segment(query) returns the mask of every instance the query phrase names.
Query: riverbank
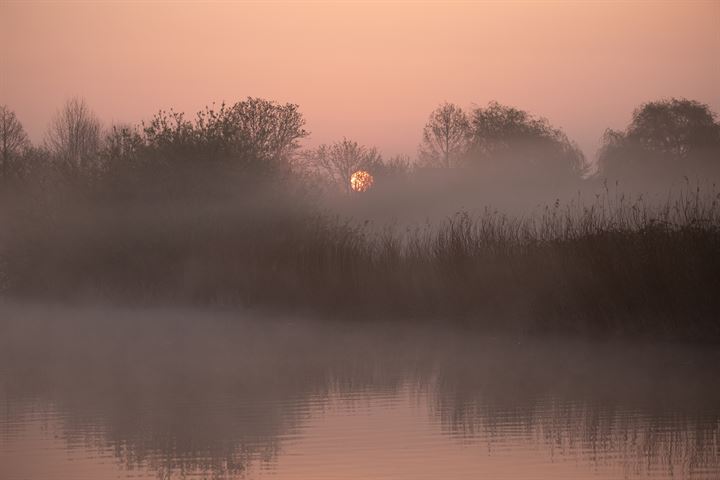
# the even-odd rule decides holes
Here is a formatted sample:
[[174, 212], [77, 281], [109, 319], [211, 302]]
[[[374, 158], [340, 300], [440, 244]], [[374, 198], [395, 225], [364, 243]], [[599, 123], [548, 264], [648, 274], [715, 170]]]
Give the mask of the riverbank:
[[289, 208], [290, 203], [234, 207], [221, 203], [166, 204], [86, 203], [17, 221], [4, 234], [1, 267], [4, 298], [31, 301], [152, 305], [244, 307], [358, 319], [373, 317], [439, 321], [493, 330], [576, 333], [593, 336], [639, 336], [710, 341], [720, 340], [720, 209], [716, 198], [683, 195], [663, 206], [600, 201], [591, 206], [554, 204], [525, 217], [511, 217], [489, 210], [477, 215], [460, 213], [437, 224], [414, 227], [378, 226], [320, 213], [308, 208]]

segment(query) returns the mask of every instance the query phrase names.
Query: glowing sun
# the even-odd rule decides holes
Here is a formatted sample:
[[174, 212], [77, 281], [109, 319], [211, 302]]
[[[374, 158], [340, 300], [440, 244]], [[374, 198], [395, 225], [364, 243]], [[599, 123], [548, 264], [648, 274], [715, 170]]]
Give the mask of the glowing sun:
[[374, 182], [374, 178], [369, 172], [362, 170], [358, 170], [351, 175], [350, 180], [350, 185], [353, 191], [360, 192], [364, 192], [371, 188]]

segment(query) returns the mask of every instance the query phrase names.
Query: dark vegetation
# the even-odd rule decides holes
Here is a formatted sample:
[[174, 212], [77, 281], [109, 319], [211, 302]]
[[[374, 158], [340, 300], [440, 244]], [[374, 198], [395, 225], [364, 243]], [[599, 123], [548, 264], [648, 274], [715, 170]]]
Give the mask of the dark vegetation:
[[[720, 340], [720, 199], [709, 181], [700, 189], [697, 178], [712, 179], [720, 162], [720, 126], [706, 105], [677, 99], [643, 104], [624, 133], [607, 131], [595, 175], [578, 147], [548, 121], [495, 102], [468, 115], [455, 105], [443, 104], [432, 114], [423, 133], [418, 163], [402, 157], [384, 160], [377, 150], [346, 140], [301, 153], [299, 141], [308, 134], [297, 106], [250, 98], [235, 104], [205, 109], [190, 120], [178, 112], [163, 112], [137, 127], [115, 126], [106, 131], [82, 100], [72, 100], [55, 116], [43, 146], [32, 147], [12, 111], [2, 107], [2, 185], [0, 189], [0, 292], [7, 298], [47, 301], [231, 305], [310, 312], [343, 317], [386, 317], [451, 321], [471, 326], [518, 331], [567, 331], [598, 335], [639, 335], [708, 340]], [[401, 204], [403, 196], [453, 204], [426, 185], [428, 177], [435, 186], [447, 183], [478, 203], [432, 224], [378, 223], [372, 213], [343, 209], [339, 205], [376, 205], [380, 210]], [[518, 197], [536, 190], [551, 196], [580, 191], [575, 201], [555, 201], [524, 215], [507, 215], [489, 205], [494, 200], [474, 195], [478, 184], [500, 186]], [[675, 192], [660, 203], [638, 194], [623, 196], [613, 182], [626, 179], [640, 192], [648, 187]], [[376, 187], [361, 195], [348, 189], [348, 175], [359, 168], [376, 176]]]

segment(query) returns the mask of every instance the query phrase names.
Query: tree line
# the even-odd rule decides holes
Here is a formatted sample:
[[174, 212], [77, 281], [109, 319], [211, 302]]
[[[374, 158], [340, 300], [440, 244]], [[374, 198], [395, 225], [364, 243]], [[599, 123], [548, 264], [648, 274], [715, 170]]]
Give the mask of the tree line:
[[539, 182], [551, 181], [555, 184], [593, 178], [632, 180], [715, 174], [720, 171], [720, 122], [708, 106], [693, 100], [675, 98], [644, 103], [635, 110], [625, 130], [605, 130], [594, 171], [577, 144], [546, 119], [517, 108], [494, 102], [467, 112], [454, 103], [444, 103], [431, 112], [424, 127], [415, 161], [404, 155], [385, 159], [375, 147], [367, 147], [347, 138], [312, 149], [301, 150], [300, 141], [310, 134], [298, 105], [250, 97], [234, 104], [207, 107], [191, 118], [172, 110], [159, 112], [148, 121], [135, 126], [117, 125], [106, 128], [82, 98], [69, 99], [53, 118], [40, 145], [32, 145], [17, 115], [7, 106], [0, 106], [0, 172], [4, 184], [49, 175], [89, 187], [104, 179], [103, 188], [108, 188], [108, 178], [117, 186], [142, 183], [152, 190], [177, 191], [180, 195], [210, 171], [230, 176], [234, 181], [299, 177], [316, 187], [349, 192], [349, 175], [362, 168], [377, 177], [405, 175], [414, 170], [462, 169], [493, 177], [520, 177]]
[[421, 164], [446, 168], [455, 166], [486, 168], [497, 166], [514, 175], [536, 176], [540, 174], [558, 179], [601, 178], [630, 181], [664, 176], [718, 173], [720, 165], [720, 124], [715, 113], [706, 105], [692, 100], [674, 98], [645, 103], [634, 110], [629, 125], [623, 130], [618, 131], [609, 129], [603, 134], [595, 171], [575, 142], [571, 141], [563, 131], [551, 125], [546, 119], [534, 116], [525, 111], [493, 102], [467, 113], [455, 104], [445, 103], [432, 112], [424, 129], [419, 154]]

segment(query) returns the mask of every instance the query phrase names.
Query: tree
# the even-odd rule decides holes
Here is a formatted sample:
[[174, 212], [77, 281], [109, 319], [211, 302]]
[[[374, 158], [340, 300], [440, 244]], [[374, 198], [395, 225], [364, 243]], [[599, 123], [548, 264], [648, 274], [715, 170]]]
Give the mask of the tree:
[[96, 159], [101, 146], [101, 123], [97, 117], [89, 108], [83, 99], [77, 98], [72, 98], [59, 110], [53, 119], [48, 130], [46, 140], [48, 148], [64, 167], [73, 172], [84, 172], [91, 168], [91, 163]]
[[312, 172], [333, 184], [340, 190], [346, 193], [350, 193], [350, 178], [353, 173], [359, 170], [366, 170], [372, 173], [376, 168], [383, 165], [381, 157], [376, 148], [369, 148], [347, 139], [328, 145], [324, 144], [313, 150], [304, 153], [304, 163]]
[[236, 129], [234, 136], [241, 146], [258, 157], [281, 167], [288, 167], [294, 154], [299, 149], [299, 140], [310, 134], [304, 129], [305, 121], [296, 104], [287, 103], [283, 105], [264, 99], [249, 97], [245, 100], [237, 103], [231, 107], [231, 116], [232, 122]]
[[460, 107], [446, 102], [438, 107], [431, 113], [423, 131], [422, 141], [419, 154], [421, 163], [430, 166], [441, 166], [447, 168], [458, 165], [467, 151], [469, 135], [469, 123], [466, 114]]
[[484, 167], [497, 173], [536, 179], [544, 176], [549, 181], [560, 181], [580, 178], [587, 170], [587, 165], [583, 154], [577, 145], [568, 139], [564, 132], [552, 126], [546, 119], [536, 117], [525, 111], [491, 101], [486, 108], [477, 108], [472, 112], [469, 163], [480, 168]]
[[277, 181], [289, 173], [301, 139], [309, 134], [304, 128], [305, 120], [295, 104], [282, 104], [258, 98], [249, 98], [231, 105], [208, 106], [189, 119], [183, 112], [161, 110], [150, 119], [137, 127], [114, 126], [105, 140], [102, 157], [112, 178], [123, 179], [117, 185], [137, 183], [148, 186], [151, 191], [175, 194], [236, 192], [239, 185], [258, 187], [257, 180]]
[[142, 127], [142, 143], [156, 155], [170, 157], [174, 160], [182, 159], [196, 163], [205, 161], [222, 160], [241, 162], [255, 162], [258, 168], [271, 169], [288, 168], [299, 145], [299, 140], [307, 136], [308, 132], [304, 128], [305, 120], [295, 104], [279, 104], [272, 101], [256, 98], [248, 98], [229, 107], [223, 103], [218, 109], [207, 107], [202, 111], [198, 112], [194, 121], [187, 120], [183, 113], [161, 111]]
[[21, 123], [16, 117], [15, 113], [9, 109], [6, 105], [0, 105], [0, 159], [2, 162], [0, 173], [4, 179], [10, 176], [12, 165], [26, 149], [30, 147], [30, 143]]
[[598, 161], [600, 174], [608, 177], [625, 178], [655, 177], [664, 175], [677, 176], [707, 172], [720, 167], [720, 124], [716, 120], [716, 116], [707, 105], [691, 100], [674, 98], [646, 103], [634, 110], [631, 122], [624, 131], [608, 130], [604, 133]]

